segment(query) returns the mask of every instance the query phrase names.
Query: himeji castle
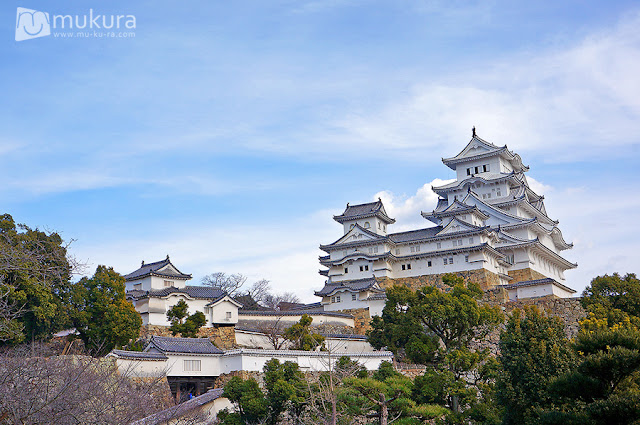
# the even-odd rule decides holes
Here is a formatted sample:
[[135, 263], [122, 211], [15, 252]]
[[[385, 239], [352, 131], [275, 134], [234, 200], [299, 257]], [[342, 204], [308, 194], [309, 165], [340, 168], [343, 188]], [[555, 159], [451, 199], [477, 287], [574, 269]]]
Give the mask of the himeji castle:
[[389, 232], [395, 220], [387, 215], [382, 201], [347, 206], [342, 214], [334, 216], [334, 220], [343, 225], [344, 235], [334, 242], [319, 247], [328, 254], [320, 257], [321, 274], [328, 277], [324, 288], [315, 294], [321, 298], [325, 310], [345, 310], [368, 307], [372, 316], [379, 313], [384, 305], [384, 289], [398, 282], [415, 288], [427, 285], [438, 285], [443, 274], [455, 273], [488, 289], [502, 287], [508, 290], [510, 299], [550, 296], [563, 298], [571, 296], [576, 292], [565, 285], [564, 271], [578, 266], [563, 257], [561, 252], [573, 246], [564, 240], [557, 221], [547, 215], [543, 198], [530, 188], [525, 173], [530, 169], [523, 164], [520, 156], [504, 146], [499, 147], [478, 137], [474, 129], [470, 141], [457, 156], [442, 159], [443, 163], [456, 172], [456, 181], [432, 189], [438, 196], [437, 206], [433, 211], [420, 214], [433, 225], [420, 229], [397, 233]]

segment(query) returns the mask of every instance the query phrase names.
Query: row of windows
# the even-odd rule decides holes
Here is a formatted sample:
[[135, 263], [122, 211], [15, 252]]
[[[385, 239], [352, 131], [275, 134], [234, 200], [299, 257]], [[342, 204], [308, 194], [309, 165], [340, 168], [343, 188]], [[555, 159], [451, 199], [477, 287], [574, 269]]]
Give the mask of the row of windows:
[[467, 173], [467, 175], [478, 174], [482, 172], [489, 172], [490, 168], [489, 164], [485, 164], [481, 166], [470, 167], [466, 169]]
[[[378, 222], [378, 229], [382, 230], [386, 232], [386, 224], [384, 224], [380, 222]], [[365, 222], [363, 227], [366, 229], [370, 229], [371, 227], [371, 225], [369, 221]], [[355, 224], [351, 224], [350, 226], [350, 230], [351, 229], [355, 227]]]
[[[337, 303], [341, 302], [341, 297], [340, 295], [336, 295], [336, 296], [331, 297], [331, 303]], [[355, 294], [351, 294], [351, 299], [352, 301], [356, 301], [357, 299], [357, 295]]]
[[[454, 261], [454, 257], [446, 257], [444, 258], [443, 259], [443, 263], [444, 265], [453, 264]], [[411, 270], [411, 264], [409, 263], [401, 265], [402, 270]], [[427, 260], [427, 265], [428, 267], [432, 267], [432, 260]], [[469, 255], [465, 255], [465, 262], [469, 263]]]

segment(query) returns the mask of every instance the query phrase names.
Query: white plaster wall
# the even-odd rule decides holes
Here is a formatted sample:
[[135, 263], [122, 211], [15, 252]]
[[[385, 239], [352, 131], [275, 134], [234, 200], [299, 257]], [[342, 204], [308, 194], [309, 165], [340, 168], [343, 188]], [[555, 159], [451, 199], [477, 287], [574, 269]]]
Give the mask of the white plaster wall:
[[382, 317], [382, 309], [383, 311], [385, 305], [385, 301], [383, 300], [373, 300], [368, 302], [369, 304], [369, 312], [371, 317], [378, 316]]
[[[167, 319], [166, 312], [181, 300], [184, 300], [189, 306], [188, 311], [188, 315], [191, 315], [198, 311], [204, 312], [205, 305], [210, 302], [209, 300], [191, 299], [179, 294], [173, 294], [165, 298], [148, 298], [148, 324], [162, 326], [170, 326], [170, 321]], [[211, 326], [210, 315], [204, 314], [207, 318], [207, 322], [206, 326]]]
[[[344, 222], [343, 225], [344, 234], [347, 234], [352, 227], [355, 227], [355, 223], [367, 230], [380, 235], [386, 235], [388, 230], [386, 227], [387, 225], [376, 217], [369, 217], [367, 218], [361, 219]], [[366, 227], [367, 221], [370, 227]], [[380, 224], [380, 228], [378, 228], [378, 223]]]
[[562, 288], [558, 287], [554, 284], [552, 288], [553, 290], [554, 295], [555, 295], [560, 298], [569, 298], [575, 296], [575, 293], [570, 292], [565, 290]]
[[[275, 315], [261, 315], [257, 313], [255, 314], [239, 314], [239, 320], [256, 321], [269, 321], [280, 320], [281, 323], [293, 323], [298, 322], [301, 318], [303, 313], [294, 315], [279, 316]], [[355, 327], [354, 319], [349, 317], [331, 316], [320, 315], [311, 313], [307, 313], [313, 320], [314, 325], [326, 323], [337, 323], [350, 327]]]
[[329, 363], [334, 364], [341, 356], [346, 355], [362, 364], [368, 370], [376, 370], [382, 361], [392, 361], [391, 353], [387, 352], [364, 353], [360, 352], [354, 353], [348, 353], [340, 352], [336, 353], [324, 352], [304, 352], [277, 350], [234, 350], [226, 353], [221, 359], [221, 367], [222, 373], [229, 373], [236, 370], [240, 364], [243, 370], [250, 371], [262, 371], [265, 363], [274, 358], [278, 359], [282, 363], [289, 361], [297, 363], [302, 371], [324, 371], [329, 370]]
[[[167, 376], [218, 376], [221, 374], [220, 367], [222, 354], [218, 355], [192, 355], [180, 354], [164, 353], [168, 358], [167, 363]], [[201, 360], [201, 371], [184, 371], [184, 360]]]
[[152, 277], [148, 276], [146, 278], [130, 281], [125, 282], [125, 287], [126, 291], [135, 290], [133, 289], [148, 291], [151, 289], [151, 278]]
[[164, 375], [168, 369], [168, 365], [166, 360], [141, 360], [123, 359], [119, 358], [115, 360], [119, 371], [126, 376], [135, 377], [159, 377]]
[[553, 293], [552, 284], [543, 284], [545, 285], [528, 286], [517, 288], [517, 295], [518, 299], [539, 297], [543, 296], [552, 295]]
[[371, 352], [375, 351], [368, 341], [359, 339], [331, 338], [329, 337], [325, 339], [325, 344], [328, 350], [335, 354], [338, 354], [342, 352], [349, 353], [358, 353]]
[[174, 278], [165, 277], [151, 276], [151, 287], [154, 289], [161, 289], [165, 288], [164, 284], [164, 280], [173, 282], [172, 286], [178, 288], [182, 288], [186, 286], [186, 280], [182, 280]]
[[[259, 333], [246, 331], [235, 329], [235, 336], [237, 345], [242, 347], [260, 349], [275, 349], [270, 340], [266, 335]], [[284, 348], [286, 348], [292, 344], [287, 341], [284, 345]], [[283, 341], [283, 338], [280, 338], [280, 341]]]
[[[238, 321], [238, 307], [234, 304], [227, 300], [225, 300], [220, 302], [211, 308], [211, 312], [209, 318], [209, 322], [216, 324], [236, 324]], [[227, 312], [231, 312], [231, 318], [227, 318]]]

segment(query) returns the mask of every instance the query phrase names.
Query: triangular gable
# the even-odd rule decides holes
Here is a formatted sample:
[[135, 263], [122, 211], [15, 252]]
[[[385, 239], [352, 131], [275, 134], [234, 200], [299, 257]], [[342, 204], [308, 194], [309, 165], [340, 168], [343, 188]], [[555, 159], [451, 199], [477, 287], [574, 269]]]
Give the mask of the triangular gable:
[[499, 239], [500, 243], [511, 244], [519, 244], [523, 243], [534, 242], [535, 238], [530, 240], [521, 238], [511, 234], [507, 232], [502, 229], [499, 229], [498, 234]]
[[476, 136], [472, 138], [465, 148], [454, 158], [458, 159], [471, 157], [487, 153], [501, 150], [502, 148], [496, 146], [488, 142], [481, 139]]
[[372, 241], [378, 239], [384, 239], [384, 237], [376, 234], [368, 230], [363, 228], [358, 224], [357, 224], [352, 228], [342, 237], [335, 242], [329, 245], [339, 245], [348, 243], [359, 242]]
[[476, 136], [474, 136], [461, 152], [457, 155], [451, 158], [447, 158], [444, 160], [457, 160], [493, 152], [499, 151], [503, 149], [503, 147], [499, 147]]
[[475, 226], [458, 219], [457, 217], [453, 217], [444, 227], [441, 231], [436, 234], [436, 236], [440, 236], [445, 235], [451, 233], [456, 233], [466, 231], [475, 231], [481, 229], [481, 227]]
[[177, 268], [170, 263], [156, 270], [156, 272], [163, 272], [167, 274], [183, 274], [177, 270]]
[[209, 307], [213, 307], [223, 302], [228, 302], [234, 305], [238, 308], [242, 308], [243, 304], [235, 300], [229, 296], [227, 295], [226, 295], [206, 305]]
[[515, 216], [503, 211], [502, 210], [487, 203], [482, 200], [471, 190], [465, 197], [462, 202], [468, 205], [474, 205], [478, 207], [478, 209], [490, 217], [489, 220], [493, 219], [494, 223], [491, 225], [501, 225], [522, 223], [530, 220]]

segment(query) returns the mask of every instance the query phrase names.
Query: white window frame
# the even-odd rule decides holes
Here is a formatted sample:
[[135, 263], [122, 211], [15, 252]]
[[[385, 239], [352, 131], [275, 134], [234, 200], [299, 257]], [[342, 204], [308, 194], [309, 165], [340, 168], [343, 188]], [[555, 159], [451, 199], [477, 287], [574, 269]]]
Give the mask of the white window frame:
[[199, 372], [202, 370], [201, 367], [201, 360], [198, 360], [186, 359], [184, 360], [183, 361], [183, 370], [186, 372]]

